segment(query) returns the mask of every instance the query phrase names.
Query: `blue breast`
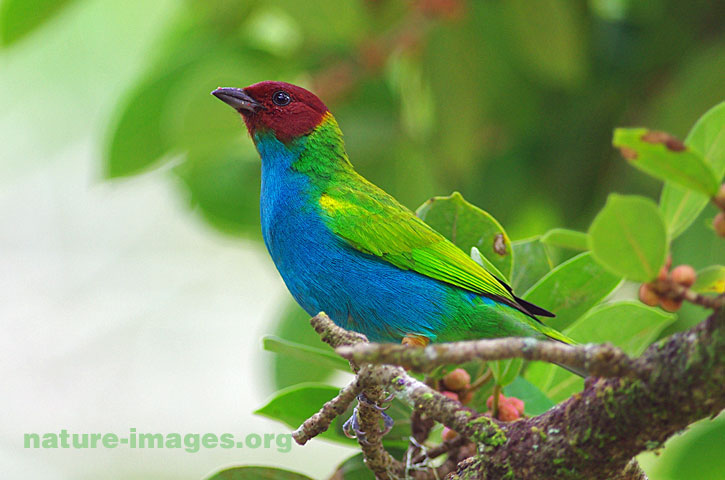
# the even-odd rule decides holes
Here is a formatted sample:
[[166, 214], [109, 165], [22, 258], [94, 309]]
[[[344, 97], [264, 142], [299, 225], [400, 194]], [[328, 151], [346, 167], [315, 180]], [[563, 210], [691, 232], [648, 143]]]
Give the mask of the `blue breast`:
[[434, 339], [443, 326], [451, 287], [411, 271], [404, 271], [376, 257], [357, 251], [335, 235], [323, 222], [318, 201], [321, 191], [307, 176], [290, 168], [300, 152], [288, 148], [273, 138], [258, 139], [257, 145], [262, 161], [261, 217], [264, 241], [277, 268], [294, 298], [312, 316], [324, 310], [337, 325], [366, 334], [371, 341], [398, 341], [407, 334], [420, 334]]

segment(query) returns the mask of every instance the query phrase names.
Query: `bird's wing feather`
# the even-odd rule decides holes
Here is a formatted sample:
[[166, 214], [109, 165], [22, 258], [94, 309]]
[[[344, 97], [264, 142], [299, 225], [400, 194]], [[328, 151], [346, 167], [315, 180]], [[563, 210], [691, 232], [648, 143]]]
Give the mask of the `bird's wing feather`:
[[402, 269], [415, 271], [419, 273], [478, 294], [496, 297], [507, 303], [528, 313], [515, 299], [508, 287], [474, 261], [460, 249], [426, 224], [392, 197], [360, 176], [328, 186], [319, 199], [327, 226], [336, 234], [358, 250], [381, 258]]

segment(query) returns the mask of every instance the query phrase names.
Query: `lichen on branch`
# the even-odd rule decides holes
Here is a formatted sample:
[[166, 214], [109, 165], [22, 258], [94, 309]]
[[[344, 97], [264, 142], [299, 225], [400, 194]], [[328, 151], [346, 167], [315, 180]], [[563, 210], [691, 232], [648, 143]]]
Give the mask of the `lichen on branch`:
[[[415, 348], [386, 344], [370, 344], [361, 336], [338, 327], [324, 314], [317, 315], [311, 322], [322, 338], [350, 361], [357, 376], [353, 383], [295, 432], [297, 441], [310, 439], [319, 428], [340, 413], [340, 405], [349, 404], [353, 391], [371, 392], [370, 399], [379, 401], [388, 392], [410, 405], [415, 411], [452, 429], [475, 446], [475, 450], [465, 450], [464, 442], [454, 442], [436, 450], [436, 455], [448, 451], [449, 458], [435, 470], [426, 463], [400, 462], [383, 449], [380, 436], [369, 438], [361, 446], [366, 463], [378, 478], [440, 478], [448, 473], [448, 479], [546, 479], [550, 478], [625, 479], [646, 478], [633, 459], [639, 452], [658, 448], [672, 435], [698, 420], [717, 415], [725, 406], [725, 309], [721, 308], [689, 331], [677, 333], [652, 345], [638, 359], [632, 359], [611, 345], [560, 346], [553, 342], [540, 342], [524, 339], [481, 340]], [[409, 375], [400, 365], [426, 372], [441, 364], [515, 357], [573, 364], [597, 376], [588, 377], [584, 390], [540, 415], [511, 422], [501, 422], [462, 405]], [[370, 428], [379, 426], [380, 412], [361, 403], [362, 421]], [[467, 458], [458, 458], [464, 452], [469, 452]]]

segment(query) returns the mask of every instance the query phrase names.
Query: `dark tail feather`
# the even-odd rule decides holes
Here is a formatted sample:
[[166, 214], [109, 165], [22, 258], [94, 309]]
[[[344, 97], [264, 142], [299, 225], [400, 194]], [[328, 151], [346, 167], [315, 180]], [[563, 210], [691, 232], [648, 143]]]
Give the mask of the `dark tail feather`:
[[517, 303], [524, 307], [529, 313], [536, 315], [547, 317], [555, 317], [555, 314], [543, 308], [526, 301], [518, 297], [514, 297]]
[[587, 378], [589, 375], [587, 371], [574, 367], [559, 363], [553, 363], [570, 372], [583, 378]]
[[501, 280], [498, 276], [492, 274], [497, 281], [514, 297], [516, 303], [525, 309], [528, 314], [532, 315], [536, 315], [548, 317], [555, 317], [555, 314], [544, 309], [540, 307], [515, 296], [513, 293], [512, 287], [505, 282]]

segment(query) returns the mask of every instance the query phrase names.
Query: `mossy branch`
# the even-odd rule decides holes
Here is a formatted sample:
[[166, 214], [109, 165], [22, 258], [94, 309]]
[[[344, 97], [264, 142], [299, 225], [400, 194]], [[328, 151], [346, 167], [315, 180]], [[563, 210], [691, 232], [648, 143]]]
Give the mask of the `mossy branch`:
[[[675, 334], [653, 345], [638, 359], [631, 359], [612, 346], [552, 347], [553, 343], [516, 339], [464, 342], [421, 348], [368, 344], [364, 338], [338, 327], [324, 314], [314, 317], [311, 322], [324, 339], [350, 359], [357, 374], [356, 380], [371, 401], [381, 400], [386, 390], [424, 415], [451, 428], [475, 445], [474, 450], [453, 442], [448, 459], [434, 471], [424, 463], [400, 462], [384, 451], [379, 435], [361, 444], [366, 463], [379, 478], [439, 478], [448, 473], [448, 479], [541, 479], [556, 478], [579, 479], [641, 479], [646, 478], [633, 459], [640, 451], [658, 449], [671, 436], [697, 420], [718, 414], [725, 406], [725, 309], [720, 309], [693, 329]], [[423, 371], [433, 368], [427, 364], [453, 363], [473, 359], [512, 358], [517, 356], [565, 363], [563, 358], [601, 376], [588, 378], [584, 390], [540, 415], [507, 423], [492, 419], [460, 404], [410, 376], [399, 366], [369, 363], [390, 360]], [[361, 422], [376, 430], [380, 420], [380, 412], [361, 403]], [[342, 390], [345, 397], [336, 402], [347, 401], [353, 386]], [[314, 417], [304, 424], [315, 423]]]

